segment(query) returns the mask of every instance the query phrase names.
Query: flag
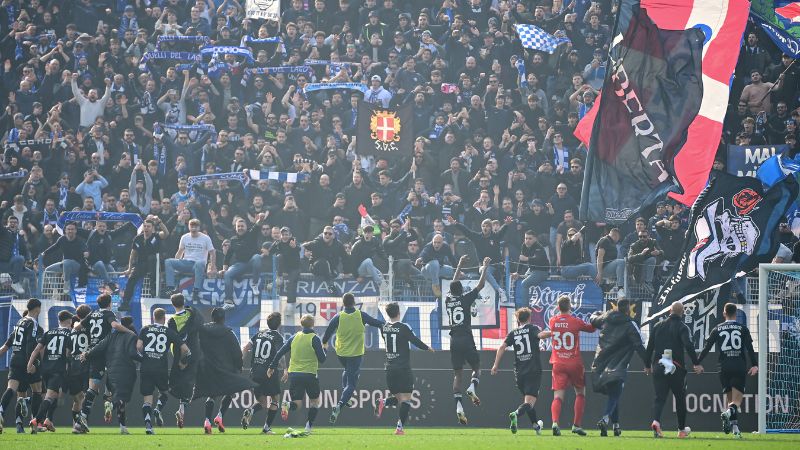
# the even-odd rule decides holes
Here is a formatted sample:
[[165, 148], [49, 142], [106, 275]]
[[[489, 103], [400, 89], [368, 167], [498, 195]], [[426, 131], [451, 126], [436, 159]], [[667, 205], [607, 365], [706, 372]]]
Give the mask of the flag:
[[571, 42], [567, 37], [556, 37], [548, 33], [535, 25], [527, 24], [516, 24], [516, 30], [522, 45], [525, 48], [544, 51], [551, 54], [555, 52], [557, 46], [562, 43]]
[[278, 21], [280, 20], [280, 0], [246, 0], [245, 9], [247, 18], [264, 19]]
[[[668, 2], [661, 0], [641, 0], [641, 6], [647, 10], [648, 14], [661, 29], [678, 30], [694, 27], [701, 29], [705, 35], [702, 64], [703, 84], [703, 95], [700, 112], [689, 126], [685, 142], [672, 163], [673, 174], [679, 185], [678, 192], [671, 192], [670, 196], [687, 205], [691, 205], [706, 185], [719, 142], [726, 110], [732, 76], [738, 58], [741, 39], [747, 20], [750, 3], [746, 0], [673, 0]], [[578, 125], [575, 134], [588, 147], [598, 108], [592, 108]], [[602, 94], [595, 103], [600, 104]], [[624, 26], [617, 29], [624, 30]]]
[[699, 29], [675, 31], [659, 29], [648, 16], [647, 12], [633, 4], [630, 21], [622, 38], [617, 40], [611, 51], [608, 74], [602, 90], [607, 94], [601, 97], [595, 123], [592, 132], [581, 199], [581, 220], [617, 223], [624, 222], [636, 214], [642, 207], [654, 202], [675, 187], [670, 171], [674, 156], [686, 140], [688, 126], [700, 110], [703, 91], [701, 60], [704, 37]]
[[362, 156], [373, 155], [378, 156], [399, 157], [412, 154], [414, 137], [412, 102], [397, 109], [384, 109], [372, 104], [359, 100], [357, 124], [357, 155]]
[[785, 220], [785, 214], [798, 195], [798, 183], [791, 177], [765, 191], [759, 178], [739, 177], [716, 171], [712, 179], [691, 208], [692, 216], [680, 260], [657, 295], [649, 321], [664, 313], [673, 301], [688, 302], [698, 295], [726, 284], [734, 277], [742, 276], [762, 263], [771, 261], [775, 254], [779, 243], [777, 236], [778, 225]]
[[800, 2], [794, 2], [782, 0], [752, 0], [751, 15], [753, 19], [770, 38], [782, 52], [796, 58], [800, 57]]

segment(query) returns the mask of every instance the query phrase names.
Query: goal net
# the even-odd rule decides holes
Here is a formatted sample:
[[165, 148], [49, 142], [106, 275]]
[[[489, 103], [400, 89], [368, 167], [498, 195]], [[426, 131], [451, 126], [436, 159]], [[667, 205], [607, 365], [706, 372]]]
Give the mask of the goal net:
[[800, 433], [800, 391], [798, 387], [800, 380], [800, 264], [763, 264], [759, 266], [758, 287], [758, 321], [757, 346], [759, 371], [758, 386], [758, 428], [760, 433]]

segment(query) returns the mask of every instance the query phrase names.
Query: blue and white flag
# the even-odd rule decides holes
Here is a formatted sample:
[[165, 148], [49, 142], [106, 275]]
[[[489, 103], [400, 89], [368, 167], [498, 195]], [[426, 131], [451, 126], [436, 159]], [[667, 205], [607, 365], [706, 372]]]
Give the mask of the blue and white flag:
[[544, 51], [551, 54], [555, 52], [557, 45], [571, 41], [565, 37], [558, 38], [548, 33], [535, 25], [527, 24], [516, 24], [516, 30], [519, 37], [524, 48]]
[[27, 176], [27, 171], [25, 170], [20, 170], [18, 171], [0, 174], [0, 180], [7, 180], [14, 179], [23, 178]]
[[282, 182], [287, 182], [294, 183], [301, 182], [309, 178], [309, 174], [301, 172], [300, 173], [254, 170], [250, 169], [249, 172], [249, 176], [251, 180], [274, 180]]
[[242, 86], [246, 86], [253, 75], [262, 74], [293, 73], [291, 74], [301, 73], [306, 74], [312, 71], [310, 67], [304, 65], [302, 66], [281, 66], [273, 67], [251, 68], [245, 69], [243, 75], [241, 82]]
[[59, 231], [69, 222], [73, 221], [77, 222], [92, 221], [117, 222], [130, 222], [137, 228], [142, 225], [143, 221], [142, 217], [138, 214], [134, 213], [104, 212], [86, 211], [72, 211], [62, 213], [59, 218], [57, 224]]
[[172, 42], [189, 43], [195, 45], [207, 45], [210, 41], [209, 36], [192, 36], [170, 35], [162, 35], [157, 38], [156, 50], [161, 50], [161, 42]]
[[203, 57], [213, 57], [219, 54], [229, 54], [245, 58], [247, 62], [252, 64], [254, 60], [250, 49], [231, 46], [211, 46], [200, 49], [200, 52]]
[[280, 36], [275, 37], [263, 38], [255, 38], [248, 35], [242, 37], [240, 44], [240, 47], [244, 47], [248, 44], [279, 44], [283, 41]]
[[191, 189], [194, 185], [208, 181], [239, 181], [243, 185], [244, 185], [246, 178], [243, 172], [231, 172], [229, 173], [219, 173], [202, 175], [192, 176], [188, 178], [187, 183], [188, 188]]
[[200, 54], [189, 52], [158, 51], [157, 51], [152, 52], [146, 52], [139, 61], [139, 69], [143, 71], [148, 70], [147, 66], [150, 60], [174, 60], [185, 61], [200, 62]]

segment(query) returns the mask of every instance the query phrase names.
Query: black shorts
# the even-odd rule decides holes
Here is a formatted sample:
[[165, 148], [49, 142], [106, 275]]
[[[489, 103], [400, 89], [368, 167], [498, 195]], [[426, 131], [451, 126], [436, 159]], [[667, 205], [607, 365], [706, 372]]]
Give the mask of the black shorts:
[[258, 397], [267, 396], [272, 396], [280, 394], [282, 390], [281, 389], [280, 380], [281, 376], [280, 372], [276, 370], [271, 378], [255, 377], [252, 378], [256, 385], [253, 390], [255, 395]]
[[82, 372], [84, 373], [73, 374], [67, 375], [66, 386], [70, 395], [74, 396], [78, 394], [87, 390], [88, 388], [89, 372]]
[[90, 379], [102, 380], [106, 373], [105, 359], [100, 360], [91, 361], [89, 365], [89, 369]]
[[194, 389], [196, 382], [196, 377], [198, 368], [198, 364], [195, 362], [191, 362], [183, 371], [174, 365], [169, 378], [169, 388], [172, 395], [180, 399], [191, 399], [194, 393]]
[[140, 390], [140, 394], [143, 396], [148, 396], [152, 395], [157, 387], [160, 393], [166, 393], [169, 387], [169, 372], [165, 371], [158, 372], [145, 372], [141, 373]]
[[32, 375], [27, 372], [27, 367], [11, 366], [9, 368], [8, 380], [16, 380], [19, 384], [18, 391], [22, 392], [27, 391], [30, 387], [30, 385], [41, 382], [41, 375], [38, 371]]
[[392, 394], [405, 393], [412, 393], [414, 386], [414, 379], [412, 371], [409, 367], [404, 369], [386, 369], [386, 380], [388, 389]]
[[319, 380], [316, 375], [308, 373], [289, 373], [289, 386], [290, 396], [292, 401], [303, 400], [305, 395], [308, 395], [309, 399], [313, 400], [319, 398], [320, 392]]
[[515, 374], [515, 379], [517, 387], [521, 394], [533, 396], [538, 398], [542, 372], [540, 371], [533, 371], [522, 374]]
[[61, 372], [53, 372], [51, 373], [46, 373], [42, 375], [44, 390], [50, 390], [58, 392], [59, 391], [66, 386], [66, 378], [65, 373]]
[[723, 366], [720, 370], [719, 376], [723, 389], [723, 393], [728, 393], [734, 388], [743, 393], [745, 392], [747, 370], [743, 367], [733, 367], [727, 368]]
[[450, 345], [450, 349], [452, 366], [454, 370], [459, 370], [463, 368], [466, 362], [471, 368], [475, 369], [479, 368], [480, 362], [480, 356], [478, 351], [472, 338], [453, 338]]

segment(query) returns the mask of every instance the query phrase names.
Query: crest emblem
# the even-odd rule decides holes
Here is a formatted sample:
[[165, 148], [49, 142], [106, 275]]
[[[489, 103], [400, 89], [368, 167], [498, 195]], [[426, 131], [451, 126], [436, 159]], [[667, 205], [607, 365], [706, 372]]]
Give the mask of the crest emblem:
[[400, 136], [401, 124], [400, 120], [397, 116], [396, 112], [392, 111], [379, 110], [372, 113], [370, 124], [371, 138], [381, 143], [388, 144], [392, 144], [400, 140]]

